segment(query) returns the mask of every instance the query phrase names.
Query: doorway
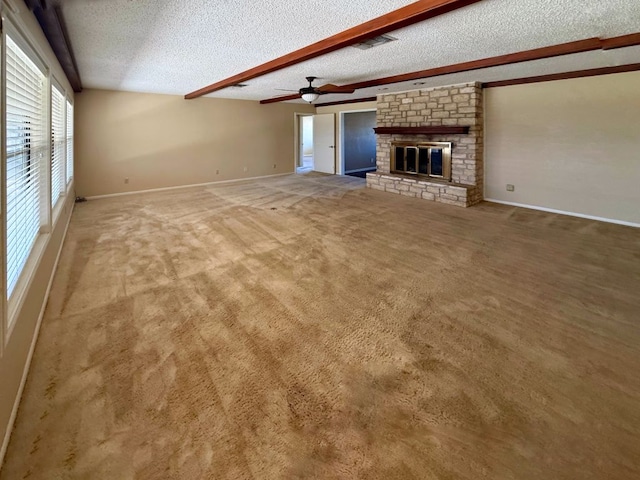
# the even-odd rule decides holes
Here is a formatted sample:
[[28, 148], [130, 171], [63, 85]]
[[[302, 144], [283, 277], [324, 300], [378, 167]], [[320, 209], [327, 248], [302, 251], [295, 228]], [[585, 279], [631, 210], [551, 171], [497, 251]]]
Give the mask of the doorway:
[[296, 113], [296, 159], [295, 161], [296, 173], [306, 173], [312, 171], [331, 174], [335, 174], [336, 167], [335, 162], [335, 118], [334, 114], [319, 114], [313, 115]]
[[296, 167], [296, 173], [303, 173], [311, 171], [314, 169], [314, 160], [313, 151], [314, 147], [313, 134], [313, 115], [298, 115], [298, 130], [299, 134], [298, 151], [298, 159]]
[[376, 136], [373, 129], [376, 127], [376, 110], [368, 110], [366, 111], [343, 112], [342, 117], [342, 171], [346, 175], [355, 176], [365, 178], [367, 172], [376, 171]]

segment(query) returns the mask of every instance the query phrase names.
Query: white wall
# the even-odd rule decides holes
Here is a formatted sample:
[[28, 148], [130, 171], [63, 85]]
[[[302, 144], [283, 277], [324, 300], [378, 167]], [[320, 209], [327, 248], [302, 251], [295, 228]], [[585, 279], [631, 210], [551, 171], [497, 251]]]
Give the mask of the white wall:
[[[485, 89], [485, 199], [520, 204], [640, 225], [640, 71], [603, 76]], [[515, 192], [506, 192], [506, 184], [514, 184]]]

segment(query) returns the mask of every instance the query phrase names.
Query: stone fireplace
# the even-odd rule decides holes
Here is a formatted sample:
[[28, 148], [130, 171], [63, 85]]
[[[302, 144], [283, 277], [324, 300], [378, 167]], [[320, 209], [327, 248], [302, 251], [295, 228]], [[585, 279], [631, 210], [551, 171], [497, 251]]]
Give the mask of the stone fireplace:
[[458, 85], [393, 94], [379, 95], [377, 101], [377, 150], [376, 157], [377, 172], [367, 173], [367, 187], [388, 192], [466, 207], [482, 201], [483, 179], [483, 125], [482, 88], [477, 82]]

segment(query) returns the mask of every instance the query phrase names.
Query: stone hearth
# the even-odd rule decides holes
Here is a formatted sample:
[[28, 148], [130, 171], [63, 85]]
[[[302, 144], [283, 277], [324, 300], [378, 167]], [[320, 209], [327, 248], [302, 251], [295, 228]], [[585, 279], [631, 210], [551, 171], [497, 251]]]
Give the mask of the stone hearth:
[[[367, 187], [388, 192], [461, 206], [470, 206], [482, 201], [483, 181], [483, 124], [482, 91], [479, 83], [467, 83], [458, 85], [393, 94], [379, 95], [377, 102], [377, 127], [432, 127], [469, 126], [469, 133], [425, 134], [391, 134], [383, 133], [377, 135], [377, 172], [367, 173]], [[393, 142], [452, 142], [451, 182], [417, 175], [391, 173], [391, 150]]]

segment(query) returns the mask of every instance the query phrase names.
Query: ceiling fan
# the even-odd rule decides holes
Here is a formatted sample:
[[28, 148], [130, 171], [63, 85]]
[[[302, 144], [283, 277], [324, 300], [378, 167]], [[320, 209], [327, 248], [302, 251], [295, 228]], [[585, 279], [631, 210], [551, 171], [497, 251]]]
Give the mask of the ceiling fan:
[[301, 88], [298, 92], [301, 98], [307, 102], [311, 103], [318, 98], [319, 95], [330, 94], [347, 94], [354, 93], [355, 89], [346, 87], [342, 87], [332, 84], [328, 84], [318, 87], [312, 86], [312, 82], [318, 77], [313, 76], [309, 76], [305, 78], [309, 82], [309, 86]]

